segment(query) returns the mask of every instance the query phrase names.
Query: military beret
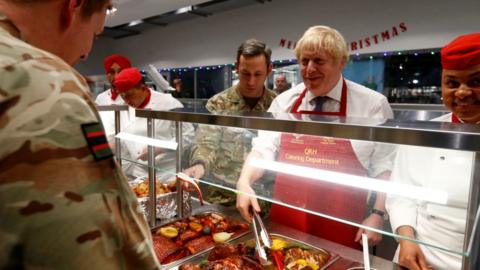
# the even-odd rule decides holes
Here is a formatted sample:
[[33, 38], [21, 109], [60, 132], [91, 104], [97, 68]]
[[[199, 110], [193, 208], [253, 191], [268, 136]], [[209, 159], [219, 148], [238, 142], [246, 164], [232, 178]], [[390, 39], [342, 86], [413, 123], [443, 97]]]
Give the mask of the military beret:
[[129, 68], [122, 70], [116, 77], [114, 83], [115, 87], [119, 93], [126, 92], [130, 90], [136, 86], [139, 85], [142, 80], [142, 76], [138, 69], [134, 68]]
[[480, 64], [480, 33], [473, 33], [471, 34], [463, 35], [458, 37], [442, 48], [441, 53], [441, 61], [443, 69], [453, 70], [457, 70], [466, 69], [476, 65]]
[[115, 63], [119, 65], [121, 69], [122, 70], [126, 68], [130, 68], [131, 66], [130, 60], [127, 58], [123, 56], [116, 54], [114, 54], [109, 56], [104, 59], [104, 65], [105, 71], [107, 74], [110, 70], [112, 65]]

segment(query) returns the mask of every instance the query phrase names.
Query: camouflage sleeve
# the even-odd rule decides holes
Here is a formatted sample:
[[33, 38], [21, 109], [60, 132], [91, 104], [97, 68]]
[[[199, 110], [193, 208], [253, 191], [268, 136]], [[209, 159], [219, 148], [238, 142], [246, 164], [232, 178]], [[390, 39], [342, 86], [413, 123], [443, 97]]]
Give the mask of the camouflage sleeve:
[[217, 126], [205, 125], [199, 125], [196, 131], [193, 143], [192, 144], [192, 151], [190, 161], [190, 165], [192, 165], [200, 163], [204, 165], [206, 174], [211, 172], [212, 165], [216, 162], [216, 158], [222, 136], [222, 128]]
[[[51, 55], [33, 55], [23, 52], [22, 57], [26, 60], [4, 66], [0, 65], [0, 142], [0, 243], [0, 269], [10, 268], [53, 269], [154, 269], [159, 267], [152, 245], [151, 236], [144, 218], [138, 208], [137, 201], [112, 157], [97, 161], [82, 129], [85, 124], [98, 124], [98, 116], [94, 110], [93, 102], [88, 95], [88, 89], [82, 77], [62, 61]], [[1, 55], [2, 64], [10, 60]]]

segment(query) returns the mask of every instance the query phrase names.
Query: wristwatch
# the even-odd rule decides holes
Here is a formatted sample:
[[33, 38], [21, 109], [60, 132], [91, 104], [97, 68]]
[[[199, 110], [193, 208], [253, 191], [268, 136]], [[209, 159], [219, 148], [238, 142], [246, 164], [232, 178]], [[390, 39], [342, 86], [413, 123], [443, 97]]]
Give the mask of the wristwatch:
[[374, 209], [371, 209], [370, 213], [372, 214], [376, 214], [382, 217], [385, 221], [388, 220], [388, 216], [386, 212], [378, 209], [372, 208]]

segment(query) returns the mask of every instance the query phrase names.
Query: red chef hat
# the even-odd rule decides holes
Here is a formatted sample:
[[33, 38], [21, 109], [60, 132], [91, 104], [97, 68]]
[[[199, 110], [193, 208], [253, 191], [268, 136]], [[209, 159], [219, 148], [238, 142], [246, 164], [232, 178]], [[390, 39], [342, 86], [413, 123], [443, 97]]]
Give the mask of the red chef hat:
[[130, 60], [127, 58], [123, 56], [116, 54], [114, 54], [109, 56], [104, 59], [104, 65], [105, 71], [107, 74], [110, 70], [111, 66], [115, 63], [116, 63], [121, 67], [121, 71], [122, 70], [126, 68], [130, 68], [131, 66]]
[[456, 70], [466, 69], [473, 66], [480, 64], [480, 33], [474, 33], [470, 34], [464, 35], [458, 37], [444, 47], [441, 51], [441, 60], [443, 69]]
[[130, 90], [141, 83], [142, 79], [142, 76], [138, 69], [134, 68], [129, 68], [122, 70], [116, 77], [114, 83], [115, 87], [119, 93], [126, 92]]

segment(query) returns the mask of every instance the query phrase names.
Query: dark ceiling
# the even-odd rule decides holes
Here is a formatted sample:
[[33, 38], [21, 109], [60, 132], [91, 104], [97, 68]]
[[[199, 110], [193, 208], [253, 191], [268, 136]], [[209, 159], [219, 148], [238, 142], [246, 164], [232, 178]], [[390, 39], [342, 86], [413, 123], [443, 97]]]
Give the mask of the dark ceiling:
[[119, 39], [140, 34], [144, 31], [156, 27], [167, 27], [172, 24], [183, 21], [203, 17], [208, 17], [222, 12], [256, 4], [265, 4], [266, 2], [270, 2], [273, 0], [214, 0], [205, 3], [192, 6], [187, 10], [183, 12], [180, 11], [181, 9], [174, 11], [146, 18], [138, 22], [138, 24], [128, 23], [112, 27], [105, 27], [102, 37], [106, 37], [115, 39]]

